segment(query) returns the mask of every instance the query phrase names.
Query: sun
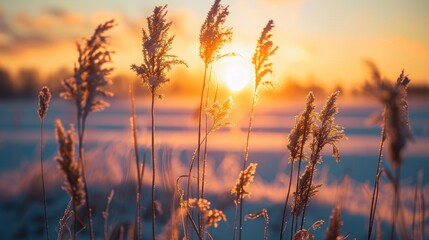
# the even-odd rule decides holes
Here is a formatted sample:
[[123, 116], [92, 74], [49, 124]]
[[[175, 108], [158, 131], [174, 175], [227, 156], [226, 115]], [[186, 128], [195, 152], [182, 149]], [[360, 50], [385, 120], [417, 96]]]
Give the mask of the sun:
[[221, 75], [222, 75], [223, 80], [229, 89], [234, 92], [238, 92], [242, 90], [247, 86], [250, 84], [252, 77], [252, 69], [250, 64], [248, 65], [241, 61], [237, 61], [231, 60], [223, 67], [223, 71]]

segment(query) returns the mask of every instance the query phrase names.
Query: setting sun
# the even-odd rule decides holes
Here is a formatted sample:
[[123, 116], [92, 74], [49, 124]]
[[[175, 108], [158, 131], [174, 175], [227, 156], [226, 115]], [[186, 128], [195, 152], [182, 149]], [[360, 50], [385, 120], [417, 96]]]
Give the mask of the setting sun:
[[224, 69], [223, 67], [224, 71], [222, 74], [222, 79], [231, 91], [236, 92], [243, 90], [243, 89], [251, 83], [252, 77], [252, 69], [250, 64], [248, 65], [242, 62], [234, 60], [230, 60], [225, 66]]

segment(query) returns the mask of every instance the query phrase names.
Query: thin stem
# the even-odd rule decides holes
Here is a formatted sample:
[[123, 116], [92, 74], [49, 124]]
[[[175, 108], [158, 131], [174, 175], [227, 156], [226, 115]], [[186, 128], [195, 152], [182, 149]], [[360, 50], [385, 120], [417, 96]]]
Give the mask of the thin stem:
[[237, 221], [238, 211], [239, 207], [238, 209], [238, 204], [238, 203], [234, 205], [236, 205], [235, 212], [235, 216], [233, 230], [234, 228], [233, 240], [237, 239], [236, 238]]
[[[205, 135], [204, 148], [202, 172], [201, 191], [201, 199], [204, 199], [205, 183], [205, 176], [207, 160], [207, 156], [208, 138], [208, 130], [209, 132], [208, 125], [208, 119], [209, 118], [205, 117]], [[209, 76], [207, 86], [206, 96], [205, 109], [208, 107], [210, 88], [211, 83], [212, 65], [210, 65]], [[200, 229], [200, 233], [204, 236], [205, 230], [205, 224], [202, 223], [202, 213], [200, 213], [199, 216], [199, 220], [200, 226], [199, 224]]]
[[[291, 227], [290, 235], [290, 239], [294, 238], [293, 237], [294, 229], [297, 229], [296, 228], [295, 217], [295, 213], [293, 211], [294, 210], [292, 206], [292, 213], [291, 212], [292, 216]], [[295, 228], [294, 227], [295, 225]]]
[[400, 186], [400, 168], [399, 166], [396, 170], [396, 178], [394, 184], [394, 203], [392, 215], [391, 229], [390, 232], [390, 239], [393, 240], [394, 238], [395, 228], [396, 224], [396, 220], [400, 205], [400, 198], [399, 194]]
[[284, 231], [285, 231], [285, 219], [287, 208], [287, 206], [290, 194], [292, 178], [293, 175], [294, 159], [292, 159], [290, 171], [290, 176], [288, 189], [284, 205], [284, 207], [282, 215], [282, 219], [280, 231], [280, 240], [282, 240]]
[[48, 240], [50, 239], [49, 234], [48, 220], [47, 211], [46, 195], [45, 186], [44, 174], [43, 159], [43, 141], [44, 137], [43, 133], [44, 127], [44, 121], [42, 118], [41, 123], [41, 127], [40, 132], [41, 130], [40, 141], [40, 161], [41, 171], [42, 185], [43, 199], [45, 224], [46, 238]]
[[[300, 150], [300, 157], [298, 161], [298, 167], [297, 171], [296, 180], [295, 192], [297, 192], [299, 188], [299, 179], [301, 167], [303, 152], [304, 154], [304, 148], [306, 140], [305, 137], [310, 129], [309, 128], [308, 124], [305, 124], [309, 121], [308, 116], [308, 115], [303, 115], [305, 116], [304, 123], [304, 128], [303, 130], [301, 143]], [[295, 214], [292, 214], [291, 234], [291, 240], [293, 236], [293, 223], [295, 219]], [[294, 200], [294, 205], [296, 206], [297, 201], [296, 196]], [[309, 116], [309, 117], [313, 117], [311, 116]], [[296, 223], [298, 222], [297, 220]]]
[[309, 199], [310, 195], [313, 177], [315, 169], [315, 167], [316, 163], [311, 162], [311, 172], [310, 176], [309, 187], [307, 189], [305, 198], [305, 202], [303, 208], [303, 212], [301, 221], [300, 230], [302, 230], [304, 225], [305, 219], [305, 215]]
[[132, 80], [130, 80], [129, 85], [130, 102], [131, 106], [131, 123], [133, 138], [134, 147], [136, 164], [137, 174], [137, 183], [136, 202], [137, 206], [136, 213], [136, 220], [137, 228], [136, 235], [138, 240], [142, 239], [141, 238], [141, 221], [140, 217], [141, 211], [141, 186], [142, 182], [140, 170], [139, 157], [138, 143], [136, 127], [136, 115], [135, 110], [134, 89], [134, 85]]
[[411, 229], [412, 235], [414, 239], [417, 239], [416, 234], [415, 227], [416, 217], [416, 213], [418, 202], [418, 191], [419, 183], [417, 182], [415, 187], [414, 202], [413, 208], [412, 223], [412, 227]]
[[152, 170], [153, 168], [152, 175], [152, 239], [155, 240], [156, 238], [156, 228], [155, 219], [156, 215], [155, 210], [156, 210], [155, 201], [155, 184], [156, 176], [155, 155], [155, 146], [154, 148], [155, 140], [155, 127], [154, 108], [155, 94], [155, 90], [156, 89], [152, 88], [151, 105], [151, 148]]
[[72, 198], [73, 203], [74, 223], [73, 227], [73, 231], [72, 240], [75, 240], [76, 239], [77, 231], [77, 212], [76, 205], [74, 199], [75, 199], [73, 195], [73, 200]]
[[79, 151], [79, 163], [81, 168], [82, 174], [82, 178], [84, 185], [85, 197], [87, 209], [87, 213], [90, 236], [90, 239], [93, 240], [94, 238], [92, 219], [92, 211], [90, 206], [89, 193], [88, 191], [86, 177], [84, 160], [83, 151], [83, 143], [85, 128], [86, 115], [82, 116], [81, 114], [78, 114], [78, 127], [79, 141], [78, 145]]
[[[198, 138], [198, 142], [199, 144], [201, 140], [201, 139], [202, 111], [203, 102], [204, 94], [206, 88], [206, 84], [207, 72], [208, 65], [207, 64], [205, 65], [204, 76], [203, 85], [200, 98], [199, 113], [199, 119]], [[201, 166], [200, 159], [200, 151], [201, 147], [198, 143], [197, 153], [197, 196], [200, 196], [199, 190], [200, 188], [200, 164]]]
[[[202, 175], [202, 181], [201, 194], [201, 198], [204, 198], [205, 184], [205, 177], [206, 165], [207, 155], [208, 135], [208, 130], [209, 132], [208, 125], [208, 120], [209, 119], [205, 118], [205, 135], [206, 137], [204, 143], [205, 143], [204, 148], [203, 168]], [[212, 69], [212, 65], [210, 65], [209, 77], [207, 87], [206, 97], [205, 108], [209, 107], [208, 106], [210, 89], [211, 79]]]
[[384, 124], [381, 131], [381, 136], [379, 150], [378, 155], [377, 168], [375, 177], [374, 182], [374, 187], [371, 202], [370, 217], [369, 221], [368, 234], [368, 240], [372, 239], [371, 238], [372, 230], [374, 222], [376, 209], [377, 205], [378, 195], [378, 177], [381, 170], [382, 155], [383, 145], [384, 147], [385, 133], [385, 129]]
[[[208, 66], [209, 65], [205, 64], [203, 80], [203, 84], [200, 97], [200, 103], [198, 113], [198, 134], [197, 141], [198, 139], [197, 146], [196, 156], [197, 160], [197, 195], [199, 198], [200, 174], [200, 162], [201, 134], [201, 130], [202, 110], [203, 100], [206, 84], [207, 70]], [[192, 197], [190, 185], [191, 185], [192, 172], [194, 163], [195, 163], [195, 159], [192, 159], [191, 162], [188, 175], [189, 175], [187, 185], [186, 199], [188, 199]], [[190, 221], [186, 220], [186, 230], [190, 229], [189, 228], [189, 222]]]
[[425, 239], [425, 211], [425, 200], [424, 193], [422, 188], [420, 188], [420, 192], [421, 214], [421, 239]]
[[[248, 130], [247, 135], [245, 148], [244, 155], [242, 171], [245, 171], [249, 153], [249, 146], [250, 134], [252, 129], [252, 125], [254, 116], [254, 111], [256, 103], [257, 93], [257, 88], [255, 87], [252, 103], [249, 121]], [[239, 240], [241, 240], [242, 236], [242, 230], [243, 210], [243, 205], [244, 203], [243, 198], [243, 194], [241, 194], [240, 197], [238, 205], [239, 204], [240, 205], [239, 212]], [[244, 180], [244, 173], [242, 176], [241, 182], [245, 181]], [[236, 232], [236, 231], [236, 227], [234, 230], [234, 237]]]

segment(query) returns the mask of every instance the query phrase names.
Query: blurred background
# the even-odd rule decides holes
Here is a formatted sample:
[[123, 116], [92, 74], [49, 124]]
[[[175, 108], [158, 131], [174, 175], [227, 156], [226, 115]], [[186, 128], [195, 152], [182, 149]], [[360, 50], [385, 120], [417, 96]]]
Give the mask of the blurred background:
[[[303, 110], [306, 96], [309, 91], [315, 92], [318, 112], [331, 91], [341, 90], [337, 123], [344, 127], [348, 138], [339, 144], [341, 163], [335, 163], [331, 148], [324, 152], [324, 163], [320, 166], [315, 181], [323, 186], [309, 209], [307, 226], [320, 219], [326, 220], [321, 229], [311, 232], [320, 238], [324, 235], [330, 212], [336, 202], [342, 202], [344, 219], [343, 234], [351, 232], [351, 238], [364, 239], [366, 235], [370, 201], [380, 137], [380, 123], [371, 121], [381, 114], [383, 107], [363, 92], [362, 87], [371, 76], [367, 66], [368, 61], [377, 65], [383, 77], [394, 82], [404, 68], [411, 81], [408, 90], [409, 95], [410, 119], [415, 141], [407, 145], [401, 183], [405, 223], [411, 225], [415, 185], [421, 180], [421, 193], [429, 199], [429, 95], [429, 0], [402, 1], [398, 0], [360, 1], [324, 0], [222, 0], [231, 12], [225, 25], [233, 27], [233, 39], [222, 51], [238, 53], [236, 57], [223, 58], [214, 64], [212, 82], [219, 90], [219, 101], [230, 95], [235, 103], [231, 117], [236, 126], [230, 129], [222, 129], [211, 136], [209, 143], [207, 189], [212, 205], [226, 212], [228, 221], [210, 230], [216, 240], [231, 235], [235, 208], [230, 192], [240, 171], [253, 89], [253, 71], [251, 60], [257, 39], [268, 20], [274, 19], [273, 42], [280, 47], [273, 57], [274, 74], [268, 77], [274, 84], [262, 91], [256, 110], [253, 132], [251, 136], [249, 161], [259, 163], [255, 179], [251, 186], [252, 198], [246, 206], [246, 213], [259, 211], [264, 206], [270, 215], [269, 239], [276, 239], [280, 226], [280, 215], [289, 179], [287, 137], [294, 123], [294, 117]], [[115, 51], [112, 65], [115, 69], [112, 74], [114, 98], [108, 99], [111, 106], [102, 112], [91, 114], [88, 119], [84, 151], [88, 160], [89, 191], [95, 203], [94, 212], [97, 236], [102, 236], [103, 212], [110, 190], [115, 190], [109, 222], [113, 229], [132, 227], [134, 216], [135, 173], [129, 122], [130, 112], [128, 89], [130, 80], [135, 83], [140, 152], [150, 153], [150, 118], [148, 93], [130, 68], [130, 64], [138, 64], [142, 61], [141, 48], [142, 28], [155, 5], [168, 4], [168, 19], [173, 22], [171, 29], [175, 37], [172, 53], [185, 61], [189, 67], [177, 66], [169, 74], [171, 82], [160, 89], [165, 98], [157, 102], [157, 140], [159, 163], [158, 195], [161, 205], [160, 224], [167, 224], [174, 209], [175, 179], [186, 173], [197, 139], [197, 110], [204, 66], [199, 56], [199, 30], [213, 1], [186, 0], [142, 1], [129, 0], [107, 1], [0, 0], [0, 217], [0, 236], [4, 239], [44, 239], [39, 162], [39, 119], [37, 115], [37, 95], [42, 85], [48, 85], [54, 96], [45, 121], [45, 162], [47, 177], [49, 220], [53, 237], [68, 201], [68, 196], [61, 188], [64, 180], [53, 158], [58, 153], [54, 130], [54, 120], [60, 117], [65, 127], [77, 120], [74, 103], [60, 99], [61, 81], [72, 76], [77, 57], [76, 42], [90, 36], [97, 25], [114, 18], [118, 25], [108, 32], [111, 49]], [[392, 193], [391, 183], [382, 177], [377, 221], [386, 237], [389, 229]], [[244, 239], [263, 239], [263, 219], [245, 222]], [[144, 207], [143, 232], [150, 233], [150, 208]], [[429, 216], [427, 212], [420, 219], [428, 230]], [[144, 180], [146, 193], [151, 176], [147, 173]], [[143, 200], [145, 207], [150, 205], [149, 195], [144, 195]], [[390, 169], [386, 152], [382, 167]], [[87, 230], [78, 235], [86, 239]], [[429, 209], [427, 199], [422, 205]]]
[[[425, 0], [402, 1], [398, 0], [365, 1], [354, 2], [335, 0], [322, 1], [300, 0], [230, 0], [222, 2], [229, 6], [230, 14], [225, 25], [233, 27], [233, 41], [224, 48], [224, 52], [236, 52], [240, 56], [222, 59], [214, 65], [213, 75], [219, 86], [228, 89], [251, 89], [253, 74], [251, 60], [258, 36], [269, 19], [275, 21], [274, 42], [280, 47], [273, 59], [275, 88], [271, 95], [285, 98], [307, 93], [309, 89], [320, 91], [331, 91], [340, 87], [345, 95], [357, 93], [368, 74], [363, 62], [369, 60], [377, 64], [385, 77], [394, 80], [403, 68], [412, 80], [410, 92], [423, 95], [429, 90], [429, 17], [426, 13], [429, 5]], [[118, 25], [109, 33], [112, 49], [116, 52], [113, 58], [115, 90], [117, 95], [127, 94], [128, 79], [136, 77], [129, 69], [130, 64], [141, 62], [141, 28], [146, 25], [145, 19], [156, 5], [168, 5], [168, 19], [173, 21], [172, 33], [176, 36], [172, 52], [188, 63], [189, 67], [178, 66], [171, 73], [171, 83], [164, 91], [170, 94], [187, 94], [199, 92], [203, 66], [198, 54], [199, 42], [199, 30], [213, 1], [137, 1], [133, 0], [117, 1], [105, 1], [101, 4], [97, 1], [62, 1], [42, 0], [32, 1], [20, 0], [10, 1], [0, 0], [0, 98], [21, 97], [30, 97], [40, 85], [46, 84], [56, 92], [61, 80], [71, 75], [77, 54], [75, 42], [90, 36], [97, 25], [114, 18]]]

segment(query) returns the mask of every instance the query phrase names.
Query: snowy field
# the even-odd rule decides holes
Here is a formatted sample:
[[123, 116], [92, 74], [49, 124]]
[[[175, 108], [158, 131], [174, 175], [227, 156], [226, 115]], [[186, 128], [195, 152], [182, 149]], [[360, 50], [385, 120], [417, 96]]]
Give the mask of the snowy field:
[[[375, 113], [380, 113], [381, 107], [374, 103], [362, 104], [358, 102], [344, 104], [339, 99], [340, 112], [336, 120], [337, 124], [344, 126], [348, 138], [339, 144], [341, 163], [335, 163], [330, 151], [325, 152], [324, 161], [318, 168], [316, 182], [324, 184], [316, 198], [311, 202], [306, 221], [307, 228], [316, 220], [322, 219], [326, 222], [321, 228], [311, 232], [319, 239], [323, 236], [328, 225], [330, 212], [337, 201], [341, 202], [344, 216], [343, 234], [350, 233], [350, 239], [364, 239], [366, 234], [373, 180], [376, 169], [377, 153], [379, 146], [380, 125], [368, 125], [368, 118]], [[0, 102], [0, 239], [44, 239], [42, 195], [40, 179], [39, 150], [40, 129], [36, 101]], [[92, 200], [96, 235], [98, 240], [104, 238], [102, 213], [106, 205], [106, 200], [111, 190], [115, 191], [108, 224], [112, 230], [120, 226], [131, 227], [134, 220], [135, 202], [135, 167], [129, 123], [130, 112], [128, 99], [111, 101], [111, 107], [102, 112], [91, 114], [88, 120], [85, 147], [89, 193]], [[256, 108], [254, 127], [251, 137], [249, 161], [259, 163], [255, 179], [251, 186], [252, 198], [244, 202], [245, 213], [254, 213], [266, 207], [269, 215], [269, 239], [277, 239], [280, 226], [280, 219], [287, 188], [289, 168], [288, 162], [287, 137], [294, 122], [294, 116], [303, 110], [304, 98], [297, 103], [279, 104], [262, 104]], [[161, 203], [161, 213], [157, 216], [158, 225], [163, 227], [170, 219], [170, 215], [177, 205], [175, 182], [178, 176], [187, 174], [189, 162], [197, 141], [197, 121], [195, 117], [196, 103], [167, 99], [159, 102], [156, 112], [157, 121], [156, 130], [158, 169], [157, 198]], [[207, 187], [208, 197], [213, 207], [223, 210], [229, 221], [220, 223], [217, 229], [209, 229], [214, 239], [231, 239], [235, 207], [230, 192], [239, 173], [244, 149], [248, 114], [245, 107], [234, 106], [232, 117], [236, 125], [231, 129], [222, 129], [210, 136], [209, 141]], [[410, 101], [410, 118], [415, 140], [407, 146], [402, 174], [402, 200], [405, 222], [411, 225], [415, 186], [419, 173], [423, 174], [423, 186], [426, 199], [426, 209], [429, 209], [429, 101]], [[69, 199], [62, 187], [63, 177], [57, 170], [57, 164], [54, 160], [57, 149], [54, 131], [55, 118], [60, 118], [65, 126], [75, 121], [75, 110], [73, 104], [54, 98], [45, 121], [45, 169], [47, 185], [48, 214], [51, 237], [56, 238], [56, 229]], [[137, 104], [137, 119], [141, 152], [145, 151], [150, 160], [150, 118], [148, 104]], [[391, 187], [386, 178], [382, 177], [378, 218], [382, 222], [383, 232], [387, 237], [392, 195]], [[143, 233], [150, 236], [150, 202], [150, 189], [151, 170], [149, 160], [144, 177], [143, 208]], [[264, 223], [263, 219], [245, 221], [243, 239], [263, 239]], [[387, 151], [382, 166], [389, 168]], [[429, 229], [429, 213], [425, 214], [426, 229]], [[86, 239], [87, 231], [83, 231], [78, 238]], [[159, 235], [166, 230], [158, 226]]]

